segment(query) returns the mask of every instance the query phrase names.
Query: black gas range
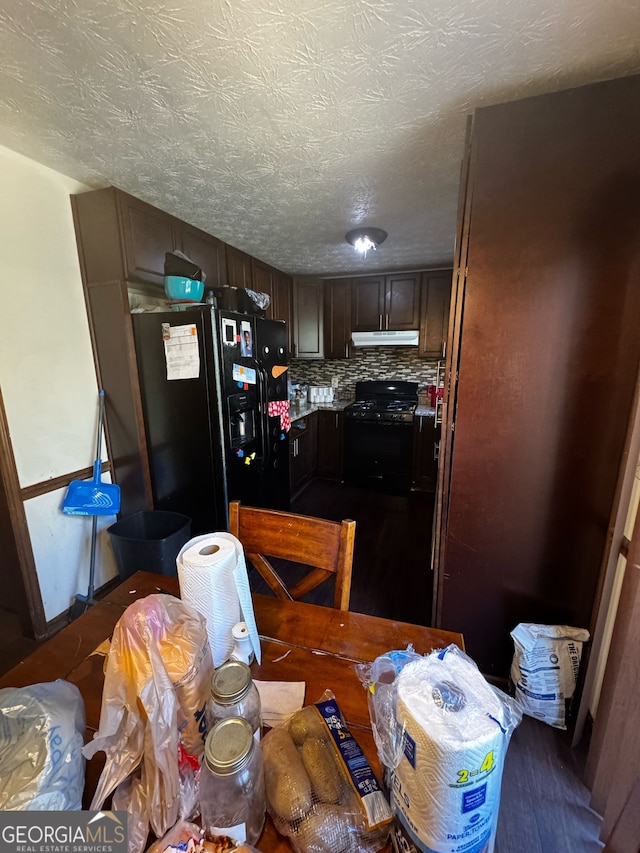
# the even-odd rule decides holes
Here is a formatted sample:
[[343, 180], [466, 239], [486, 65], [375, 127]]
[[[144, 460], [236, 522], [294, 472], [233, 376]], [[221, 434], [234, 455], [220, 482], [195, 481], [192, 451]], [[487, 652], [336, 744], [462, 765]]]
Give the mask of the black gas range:
[[358, 485], [370, 486], [396, 494], [408, 493], [412, 482], [413, 427], [414, 413], [418, 400], [418, 383], [403, 381], [364, 381], [356, 383], [356, 401], [344, 409], [344, 460], [345, 482]]

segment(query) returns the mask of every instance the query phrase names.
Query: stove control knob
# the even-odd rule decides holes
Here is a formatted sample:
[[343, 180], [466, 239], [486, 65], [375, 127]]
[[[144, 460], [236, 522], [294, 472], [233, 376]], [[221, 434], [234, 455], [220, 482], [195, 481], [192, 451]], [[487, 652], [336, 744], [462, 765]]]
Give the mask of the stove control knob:
[[373, 414], [375, 414], [375, 418], [380, 419], [381, 415], [380, 411]]

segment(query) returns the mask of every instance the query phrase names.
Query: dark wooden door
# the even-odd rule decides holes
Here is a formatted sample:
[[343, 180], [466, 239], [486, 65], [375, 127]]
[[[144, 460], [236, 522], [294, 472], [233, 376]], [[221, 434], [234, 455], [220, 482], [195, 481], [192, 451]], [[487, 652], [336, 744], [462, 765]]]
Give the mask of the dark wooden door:
[[332, 359], [348, 358], [351, 354], [351, 279], [324, 280], [324, 336], [325, 358]]
[[341, 411], [318, 410], [317, 476], [328, 479], [337, 480], [342, 480], [343, 440], [343, 416]]
[[270, 303], [266, 311], [266, 317], [270, 319], [281, 319], [273, 312], [277, 309], [274, 303], [274, 289], [273, 272], [271, 268], [254, 259], [252, 260], [252, 280], [253, 282], [252, 289], [258, 292], [267, 293], [270, 298]]
[[291, 277], [283, 273], [276, 271], [273, 276], [274, 314], [274, 319], [284, 320], [287, 327], [289, 352], [293, 352], [293, 281]]
[[230, 286], [249, 289], [253, 289], [251, 256], [227, 244], [226, 249], [227, 270], [226, 271], [227, 279], [226, 283]]
[[199, 266], [206, 275], [205, 292], [210, 289], [215, 289], [225, 284], [226, 265], [225, 244], [216, 238], [192, 226], [186, 224], [182, 225], [182, 251]]
[[130, 281], [142, 281], [164, 286], [164, 268], [165, 254], [181, 247], [181, 231], [182, 225], [179, 220], [125, 193], [117, 193], [123, 229], [125, 262], [125, 278]]
[[445, 358], [447, 341], [452, 279], [452, 270], [423, 273], [421, 287], [420, 334], [418, 353], [422, 357]]
[[384, 328], [385, 305], [385, 276], [377, 276], [373, 277], [352, 279], [352, 331], [377, 331]]
[[435, 425], [435, 415], [423, 416], [415, 417], [414, 428], [413, 482], [415, 488], [424, 491], [435, 491], [437, 479], [437, 460], [439, 449], [439, 439], [440, 427]]
[[509, 632], [520, 620], [590, 627], [599, 570], [640, 355], [640, 289], [637, 281], [640, 253], [640, 77], [632, 77], [479, 110], [474, 118], [465, 234], [458, 241], [468, 245], [463, 292], [458, 364], [454, 366], [443, 434], [451, 452], [448, 498], [435, 561], [438, 624], [464, 633], [467, 648], [484, 672], [506, 676], [513, 650]]
[[420, 281], [421, 277], [419, 273], [405, 273], [385, 276], [385, 285], [383, 328], [387, 330], [396, 330], [400, 331], [418, 329], [420, 317]]
[[323, 306], [323, 292], [322, 281], [315, 279], [300, 279], [294, 281], [294, 347], [293, 356], [312, 359], [324, 357]]

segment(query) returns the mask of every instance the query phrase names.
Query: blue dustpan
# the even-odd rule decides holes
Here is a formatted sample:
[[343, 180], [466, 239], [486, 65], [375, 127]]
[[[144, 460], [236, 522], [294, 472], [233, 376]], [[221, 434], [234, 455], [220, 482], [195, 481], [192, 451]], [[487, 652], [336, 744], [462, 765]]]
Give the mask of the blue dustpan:
[[93, 467], [93, 480], [78, 480], [70, 482], [62, 506], [63, 514], [92, 516], [103, 515], [116, 515], [120, 509], [120, 487], [116, 484], [105, 483], [101, 481], [101, 462], [100, 455], [104, 406], [104, 392], [101, 388], [99, 395], [99, 414], [96, 457]]

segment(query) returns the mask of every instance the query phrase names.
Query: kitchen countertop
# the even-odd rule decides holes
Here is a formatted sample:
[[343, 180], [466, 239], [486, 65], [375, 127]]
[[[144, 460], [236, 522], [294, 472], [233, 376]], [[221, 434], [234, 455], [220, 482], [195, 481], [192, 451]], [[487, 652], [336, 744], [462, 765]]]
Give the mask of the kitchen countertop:
[[[349, 400], [337, 400], [331, 403], [326, 403], [320, 404], [314, 403], [310, 403], [300, 406], [292, 403], [290, 406], [290, 419], [293, 422], [314, 412], [322, 410], [337, 412], [343, 411], [346, 406], [350, 405], [353, 401]], [[435, 416], [435, 408], [428, 406], [418, 406], [415, 411], [415, 416]]]
[[314, 412], [322, 410], [337, 412], [343, 411], [346, 406], [350, 405], [351, 400], [336, 400], [331, 403], [325, 403], [321, 404], [315, 403], [308, 403], [304, 405], [300, 405], [292, 403], [290, 405], [290, 420], [293, 422]]

